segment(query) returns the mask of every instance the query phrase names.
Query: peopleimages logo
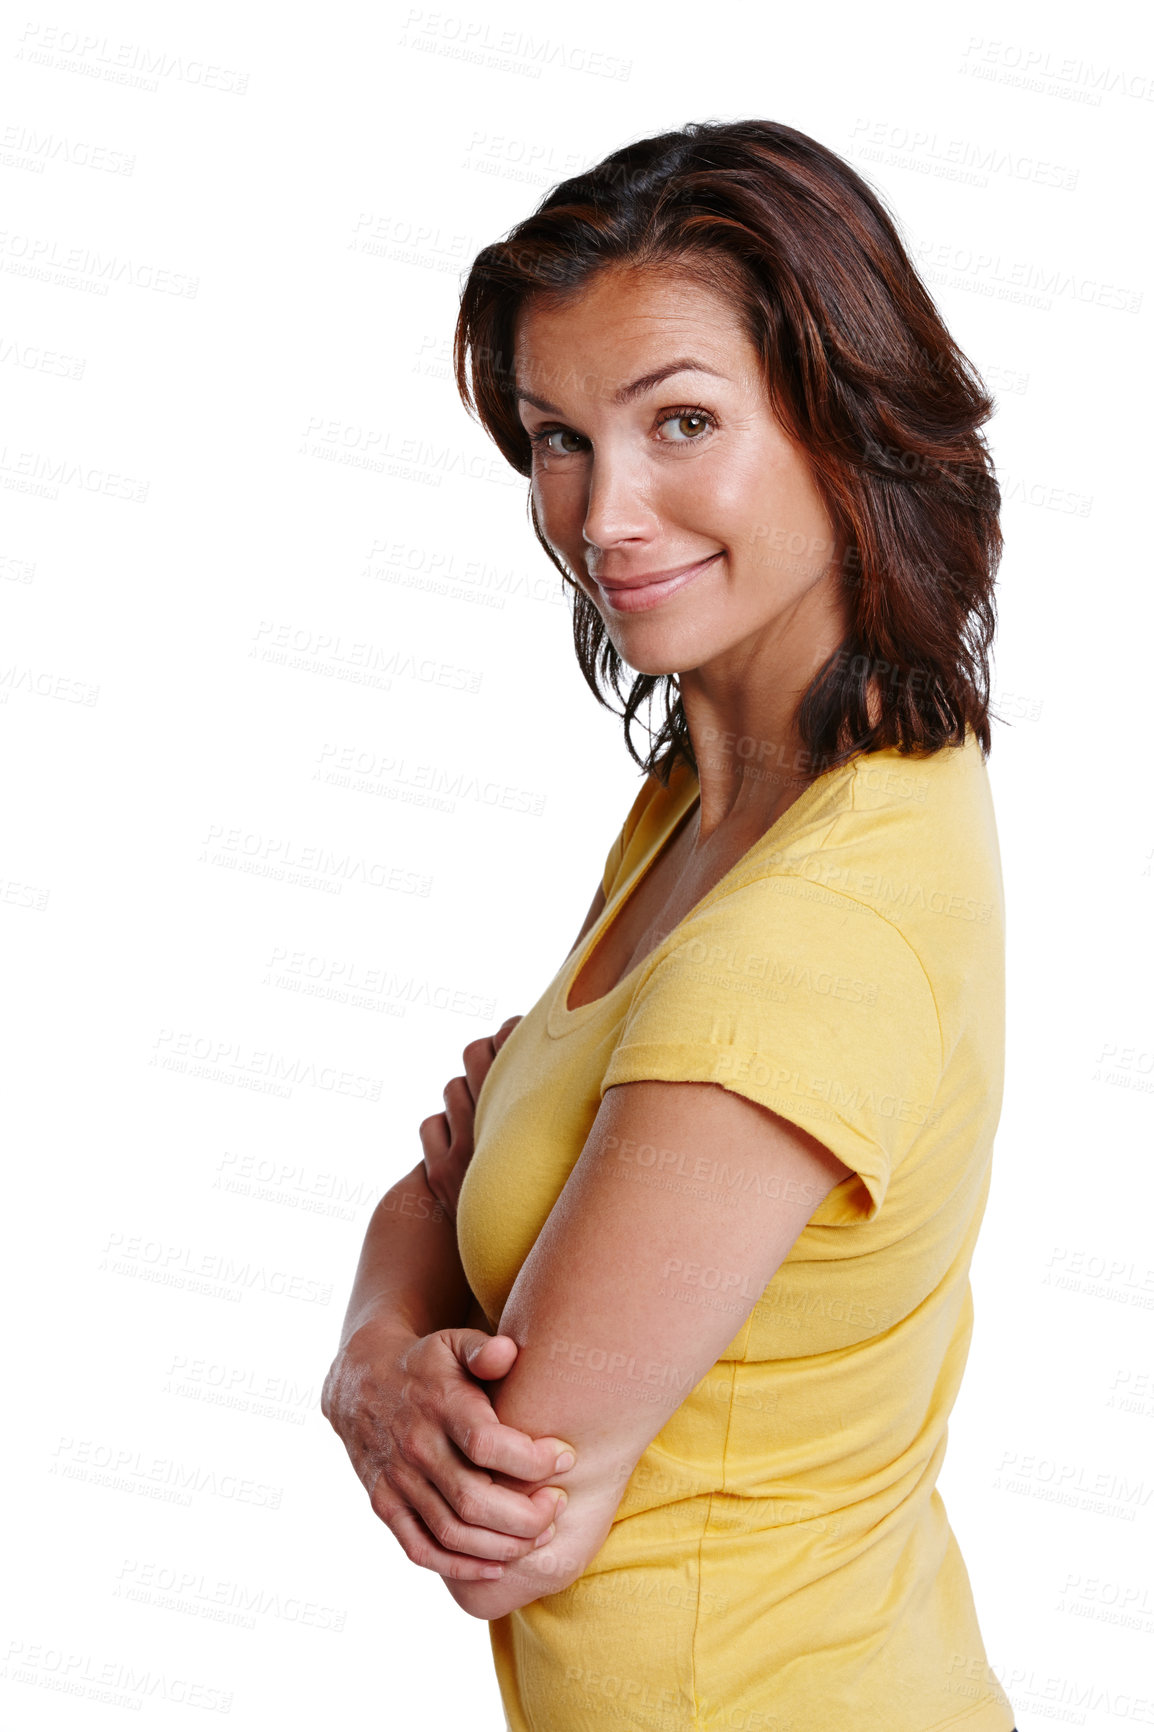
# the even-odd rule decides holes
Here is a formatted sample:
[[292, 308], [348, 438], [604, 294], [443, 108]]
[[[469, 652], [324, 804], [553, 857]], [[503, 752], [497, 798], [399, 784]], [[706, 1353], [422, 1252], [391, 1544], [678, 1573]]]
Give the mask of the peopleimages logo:
[[248, 74], [204, 61], [99, 34], [85, 33], [55, 23], [26, 22], [15, 58], [155, 92], [161, 78], [174, 78], [179, 82], [215, 90], [223, 94], [243, 95], [247, 90]]
[[851, 133], [851, 149], [860, 156], [920, 172], [981, 187], [989, 186], [990, 176], [1000, 176], [1069, 191], [1076, 190], [1079, 170], [1035, 157], [1026, 151], [1018, 153], [998, 145], [989, 145], [962, 138], [940, 136], [936, 131], [859, 117]]
[[381, 1098], [383, 1080], [284, 1055], [269, 1050], [249, 1048], [242, 1042], [162, 1027], [155, 1040], [152, 1063], [164, 1069], [172, 1069], [221, 1081], [239, 1081], [254, 1077], [273, 1086], [272, 1091], [288, 1096], [297, 1084], [327, 1092], [377, 1103]]
[[1135, 101], [1154, 101], [1154, 77], [1148, 73], [1134, 73], [1109, 63], [1100, 66], [1076, 56], [1063, 56], [1046, 48], [971, 35], [960, 70], [967, 75], [1099, 107], [1103, 95], [1120, 95]]
[[633, 63], [599, 50], [565, 43], [549, 37], [537, 37], [516, 28], [497, 29], [486, 20], [458, 15], [448, 11], [410, 7], [403, 23], [398, 45], [445, 55], [535, 78], [547, 67], [619, 81], [628, 81]]
[[931, 283], [956, 287], [1049, 310], [1055, 298], [1063, 298], [1106, 309], [1137, 313], [1142, 306], [1142, 292], [1068, 270], [1024, 260], [1004, 259], [1001, 254], [986, 253], [949, 242], [914, 242], [910, 252], [920, 272]]

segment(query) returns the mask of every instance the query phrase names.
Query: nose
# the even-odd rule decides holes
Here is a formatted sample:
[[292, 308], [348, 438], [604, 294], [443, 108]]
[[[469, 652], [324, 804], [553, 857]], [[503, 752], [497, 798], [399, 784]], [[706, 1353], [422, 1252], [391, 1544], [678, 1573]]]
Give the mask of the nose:
[[623, 542], [650, 540], [657, 529], [657, 515], [648, 497], [643, 463], [631, 461], [628, 451], [603, 447], [593, 453], [588, 470], [588, 490], [583, 531], [584, 542], [592, 549], [607, 549]]

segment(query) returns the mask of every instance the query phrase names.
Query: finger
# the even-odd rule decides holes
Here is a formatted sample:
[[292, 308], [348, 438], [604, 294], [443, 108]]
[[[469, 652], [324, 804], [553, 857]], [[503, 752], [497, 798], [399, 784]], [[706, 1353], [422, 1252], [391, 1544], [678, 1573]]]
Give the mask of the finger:
[[442, 1181], [439, 1170], [436, 1166], [430, 1167], [427, 1157], [423, 1164], [423, 1169], [427, 1186], [440, 1207], [451, 1221], [456, 1222], [457, 1204], [457, 1196], [455, 1191]]
[[[460, 1389], [441, 1392], [432, 1410], [401, 1440], [388, 1474], [404, 1493], [406, 1500], [431, 1517], [441, 1514], [439, 1501], [429, 1504], [425, 1484], [429, 1484], [461, 1524], [523, 1539], [534, 1539], [551, 1520], [559, 1487], [553, 1469], [558, 1453], [550, 1441], [543, 1449], [515, 1429], [484, 1423], [495, 1419], [486, 1398], [474, 1390], [475, 1403], [462, 1401]], [[512, 1475], [479, 1467], [459, 1445], [457, 1437], [483, 1431], [509, 1432], [513, 1451], [495, 1450], [502, 1459], [512, 1456], [518, 1464]]]
[[[474, 1468], [437, 1427], [425, 1423], [410, 1431], [382, 1456], [379, 1437], [358, 1435], [346, 1440], [348, 1455], [378, 1517], [392, 1528], [395, 1513], [404, 1507], [416, 1510], [441, 1548], [501, 1561], [524, 1557], [553, 1524], [561, 1498], [558, 1488], [539, 1488], [530, 1497], [517, 1488], [492, 1499], [493, 1486], [488, 1475]], [[491, 1505], [514, 1512], [491, 1526], [477, 1511], [486, 1511]], [[449, 1497], [443, 1496], [436, 1480], [449, 1490]]]
[[496, 1049], [493, 1037], [483, 1037], [468, 1044], [463, 1050], [462, 1057], [468, 1090], [473, 1104], [479, 1097], [482, 1085], [495, 1057]]
[[504, 1562], [517, 1560], [547, 1541], [541, 1536], [552, 1533], [559, 1498], [554, 1490], [541, 1490], [532, 1501], [513, 1493], [529, 1514], [518, 1520], [516, 1533], [490, 1524], [478, 1512], [488, 1507], [491, 1488], [486, 1475], [478, 1474], [462, 1461], [457, 1471], [458, 1487], [451, 1500], [442, 1495], [435, 1483], [410, 1461], [394, 1464], [392, 1475], [394, 1490], [399, 1491], [406, 1504], [417, 1513], [432, 1539], [445, 1551]]
[[[487, 1473], [499, 1473], [524, 1482], [526, 1490], [562, 1476], [569, 1468], [559, 1469], [556, 1463], [571, 1446], [553, 1437], [535, 1440], [523, 1431], [500, 1422], [487, 1396], [478, 1390], [475, 1401], [467, 1395], [452, 1404], [444, 1416], [445, 1432], [466, 1460]], [[485, 1525], [494, 1525], [485, 1517]]]
[[447, 1155], [450, 1145], [450, 1129], [447, 1115], [443, 1112], [428, 1117], [421, 1122], [418, 1133], [425, 1160], [434, 1162], [441, 1160]]
[[508, 1374], [519, 1352], [518, 1344], [512, 1336], [500, 1333], [491, 1335], [479, 1328], [461, 1330], [450, 1338], [450, 1347], [464, 1369], [477, 1381], [500, 1381]]
[[411, 1509], [399, 1508], [384, 1521], [410, 1560], [451, 1580], [498, 1580], [504, 1572], [495, 1561], [447, 1551], [438, 1545], [421, 1520]]
[[495, 1052], [500, 1050], [516, 1025], [523, 1019], [520, 1014], [509, 1018], [504, 1022], [492, 1038]]
[[419, 1129], [425, 1175], [430, 1189], [451, 1218], [456, 1219], [456, 1192], [459, 1187], [454, 1187], [449, 1169], [450, 1132], [447, 1116], [443, 1113], [430, 1117], [423, 1121]]
[[443, 1091], [446, 1118], [449, 1130], [451, 1153], [472, 1153], [473, 1143], [474, 1097], [470, 1091], [470, 1085], [465, 1077], [458, 1076], [450, 1080]]
[[[469, 1400], [467, 1407], [451, 1410], [442, 1423], [467, 1458], [494, 1474], [500, 1473], [533, 1485], [565, 1475], [575, 1464], [575, 1451], [569, 1442], [552, 1436], [535, 1439], [519, 1429], [502, 1424], [492, 1406], [492, 1398], [485, 1392], [482, 1406]], [[468, 1376], [481, 1382], [499, 1381], [507, 1376], [520, 1349], [514, 1337], [499, 1332], [491, 1335], [481, 1329], [463, 1328], [443, 1332], [442, 1338]], [[467, 1401], [473, 1387], [466, 1383], [463, 1388]], [[566, 1457], [566, 1466], [557, 1466]]]
[[[447, 1549], [475, 1552], [500, 1558], [523, 1555], [553, 1521], [561, 1499], [556, 1485], [539, 1485], [531, 1489], [518, 1483], [500, 1484], [461, 1455], [449, 1439], [426, 1440], [427, 1455], [417, 1463], [410, 1457], [393, 1474], [401, 1481], [406, 1501], [419, 1511], [437, 1540]], [[503, 1549], [510, 1545], [518, 1548], [514, 1553]]]

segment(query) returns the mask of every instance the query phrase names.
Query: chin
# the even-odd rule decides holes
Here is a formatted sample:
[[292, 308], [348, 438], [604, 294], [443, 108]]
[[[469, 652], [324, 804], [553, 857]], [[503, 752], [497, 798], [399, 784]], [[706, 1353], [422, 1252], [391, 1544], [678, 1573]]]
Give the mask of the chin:
[[698, 666], [708, 657], [698, 636], [691, 642], [645, 641], [647, 634], [641, 631], [634, 633], [615, 633], [610, 631], [609, 635], [621, 660], [638, 674], [653, 677], [678, 675]]
[[637, 674], [653, 677], [677, 675], [685, 671], [690, 664], [685, 658], [672, 658], [653, 653], [647, 655], [634, 649], [627, 653], [618, 646], [618, 653], [625, 664]]

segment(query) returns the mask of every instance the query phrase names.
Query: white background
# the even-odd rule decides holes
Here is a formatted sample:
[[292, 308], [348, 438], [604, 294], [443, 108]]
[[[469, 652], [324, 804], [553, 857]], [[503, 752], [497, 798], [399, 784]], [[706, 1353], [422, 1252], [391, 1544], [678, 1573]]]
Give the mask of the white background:
[[[614, 717], [596, 706], [577, 670], [558, 581], [527, 525], [524, 487], [461, 409], [446, 367], [461, 269], [557, 181], [630, 139], [700, 119], [769, 117], [804, 129], [863, 171], [891, 205], [952, 331], [1000, 400], [990, 434], [1006, 495], [992, 775], [1009, 907], [1009, 1073], [992, 1190], [973, 1272], [977, 1326], [940, 1485], [969, 1568], [989, 1657], [1013, 1701], [1019, 1726], [1154, 1724], [1148, 1646], [1154, 1630], [1150, 1186], [1154, 1066], [1148, 952], [1154, 835], [1146, 778], [1151, 608], [1136, 503], [1147, 477], [1148, 224], [1140, 214], [1154, 107], [1154, 49], [1116, 7], [794, 8], [469, 5], [457, 12], [347, 3], [293, 12], [210, 1], [196, 6], [59, 5], [4, 23], [0, 363], [0, 681], [5, 817], [0, 883], [8, 1099], [9, 1488], [23, 1532], [20, 1567], [5, 1570], [4, 1726], [182, 1725], [223, 1713], [239, 1728], [503, 1726], [486, 1633], [379, 1525], [317, 1403], [372, 1203], [419, 1155], [416, 1133], [470, 1040], [532, 1004], [573, 940], [638, 780]], [[364, 780], [326, 780], [343, 753], [369, 769]], [[444, 809], [412, 798], [433, 777], [443, 789]]]

